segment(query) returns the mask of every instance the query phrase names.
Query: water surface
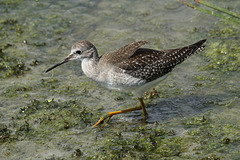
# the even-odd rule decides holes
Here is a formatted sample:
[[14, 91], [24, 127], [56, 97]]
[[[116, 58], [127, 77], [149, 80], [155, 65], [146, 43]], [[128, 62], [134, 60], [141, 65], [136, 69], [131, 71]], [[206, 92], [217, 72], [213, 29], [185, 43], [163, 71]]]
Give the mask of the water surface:
[[[1, 43], [0, 56], [0, 124], [0, 159], [135, 159], [239, 159], [240, 136], [239, 99], [240, 92], [239, 77], [240, 52], [239, 43], [239, 25], [200, 12], [178, 2], [166, 0], [158, 1], [73, 1], [50, 1], [2, 0], [0, 4], [0, 39]], [[165, 49], [185, 46], [206, 38], [208, 39], [206, 49], [202, 52], [191, 57], [185, 62], [174, 69], [165, 80], [155, 87], [158, 93], [152, 94], [148, 92], [145, 97], [149, 117], [147, 121], [143, 123], [140, 111], [113, 117], [109, 123], [102, 128], [91, 129], [91, 126], [106, 112], [133, 107], [138, 105], [137, 99], [131, 94], [108, 90], [98, 85], [83, 75], [80, 66], [80, 62], [71, 62], [55, 69], [53, 75], [44, 71], [67, 56], [73, 43], [79, 40], [87, 39], [97, 47], [100, 55], [119, 48], [130, 42], [138, 40], [146, 40], [150, 43], [143, 47], [150, 47], [156, 49]], [[239, 12], [240, 5], [238, 1], [214, 1], [208, 2], [235, 12]]]

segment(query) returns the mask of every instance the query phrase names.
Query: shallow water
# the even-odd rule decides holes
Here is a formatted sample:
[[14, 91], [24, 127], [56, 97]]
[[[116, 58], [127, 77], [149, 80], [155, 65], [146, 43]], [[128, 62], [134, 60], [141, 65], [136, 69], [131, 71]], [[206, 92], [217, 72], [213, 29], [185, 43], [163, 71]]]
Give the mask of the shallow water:
[[[200, 12], [175, 1], [164, 0], [160, 1], [73, 1], [49, 1], [3, 0], [0, 4], [0, 42], [0, 70], [0, 159], [143, 159], [239, 159], [240, 136], [239, 99], [240, 92], [239, 75], [240, 56], [239, 39], [240, 35], [239, 24], [226, 21]], [[156, 86], [157, 94], [150, 96], [145, 96], [149, 117], [146, 122], [142, 121], [141, 111], [115, 116], [102, 128], [90, 128], [105, 112], [128, 108], [138, 105], [137, 99], [131, 94], [108, 90], [100, 86], [83, 75], [80, 66], [80, 62], [72, 62], [55, 69], [52, 77], [51, 73], [44, 73], [45, 70], [66, 57], [70, 51], [71, 45], [77, 41], [85, 39], [90, 40], [97, 48], [100, 55], [118, 48], [130, 42], [138, 40], [146, 40], [150, 43], [144, 47], [159, 49], [165, 49], [179, 47], [193, 43], [204, 38], [208, 38], [206, 50], [191, 57], [172, 71], [166, 79]], [[240, 2], [232, 0], [227, 2], [214, 0], [210, 2], [220, 7], [227, 8], [234, 12], [239, 12]]]

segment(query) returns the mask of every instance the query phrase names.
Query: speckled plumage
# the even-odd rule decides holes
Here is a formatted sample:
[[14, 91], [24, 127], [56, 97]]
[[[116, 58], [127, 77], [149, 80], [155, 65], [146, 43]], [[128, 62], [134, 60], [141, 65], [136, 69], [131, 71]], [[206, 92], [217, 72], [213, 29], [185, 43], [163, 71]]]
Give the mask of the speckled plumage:
[[[176, 49], [162, 50], [161, 51], [152, 49], [144, 48], [140, 48], [141, 46], [146, 44], [148, 41], [139, 41], [130, 43], [126, 45], [115, 51], [107, 53], [100, 57], [95, 46], [90, 42], [85, 40], [75, 43], [72, 47], [71, 52], [67, 58], [62, 62], [58, 64], [47, 70], [48, 71], [70, 60], [78, 59], [82, 60], [82, 69], [86, 76], [100, 83], [109, 88], [114, 89], [122, 90], [131, 91], [140, 96], [143, 92], [156, 84], [156, 80], [162, 77], [171, 71], [176, 65], [181, 63], [188, 57], [193, 54], [201, 50], [205, 47], [203, 44], [206, 40], [202, 40], [198, 42], [188, 46]], [[152, 81], [155, 81], [154, 85], [144, 85], [148, 83], [151, 84]], [[140, 90], [139, 91], [138, 87], [145, 88]]]
[[182, 62], [188, 57], [193, 54], [203, 49], [205, 47], [201, 45], [206, 41], [202, 40], [192, 45], [186, 47], [175, 49], [165, 50], [161, 51], [150, 49], [144, 48], [140, 48], [135, 51], [129, 58], [116, 64], [119, 68], [124, 69], [126, 74], [130, 74], [134, 77], [143, 79], [149, 82], [158, 78], [170, 72], [176, 65], [181, 63]]
[[[99, 70], [97, 76], [91, 78], [106, 85], [109, 88], [121, 89], [125, 87], [130, 87], [142, 85], [146, 83], [150, 82], [159, 78], [170, 72], [176, 65], [184, 61], [187, 57], [204, 48], [205, 47], [201, 45], [206, 41], [203, 40], [196, 43], [186, 47], [175, 49], [166, 50], [160, 51], [153, 49], [141, 48], [140, 47], [148, 42], [142, 41], [135, 42], [128, 44], [116, 51], [105, 54], [100, 58], [98, 63], [96, 64], [95, 71]], [[85, 70], [85, 74], [89, 74], [86, 72], [91, 72], [89, 68]], [[83, 62], [82, 67], [86, 64]]]

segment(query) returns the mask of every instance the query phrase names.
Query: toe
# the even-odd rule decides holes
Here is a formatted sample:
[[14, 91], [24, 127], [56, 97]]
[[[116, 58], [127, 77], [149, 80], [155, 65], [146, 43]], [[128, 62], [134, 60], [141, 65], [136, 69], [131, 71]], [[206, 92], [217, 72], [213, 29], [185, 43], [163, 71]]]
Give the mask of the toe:
[[101, 119], [100, 117], [100, 119], [97, 123], [92, 126], [92, 128], [93, 128], [100, 124], [103, 124], [105, 119], [103, 116]]

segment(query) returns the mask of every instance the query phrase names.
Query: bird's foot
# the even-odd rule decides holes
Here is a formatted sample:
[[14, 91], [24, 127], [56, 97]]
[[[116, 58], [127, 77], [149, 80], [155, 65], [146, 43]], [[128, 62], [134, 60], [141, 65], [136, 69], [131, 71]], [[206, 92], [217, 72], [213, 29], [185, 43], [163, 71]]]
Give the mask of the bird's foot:
[[143, 115], [143, 119], [145, 122], [148, 118], [148, 113], [147, 112], [143, 113], [142, 117]]
[[143, 112], [143, 116], [142, 114], [143, 118], [142, 121], [145, 122], [146, 122], [148, 118], [148, 114], [146, 113], [144, 114]]
[[92, 128], [97, 126], [100, 125], [101, 129], [103, 127], [105, 123], [109, 121], [113, 115], [112, 115], [108, 113], [106, 114], [100, 118], [100, 119], [97, 123], [92, 126]]

